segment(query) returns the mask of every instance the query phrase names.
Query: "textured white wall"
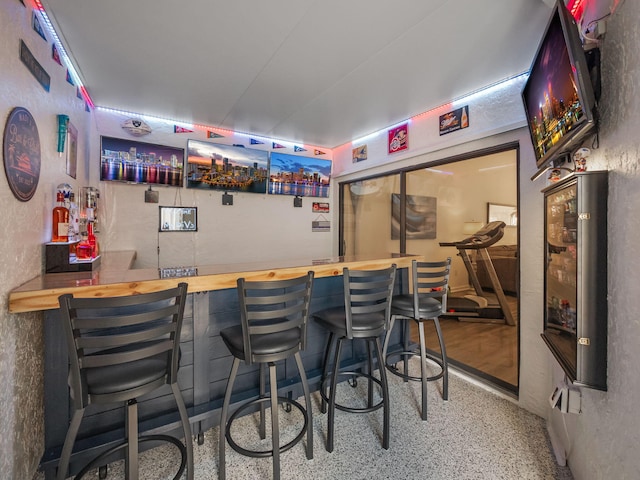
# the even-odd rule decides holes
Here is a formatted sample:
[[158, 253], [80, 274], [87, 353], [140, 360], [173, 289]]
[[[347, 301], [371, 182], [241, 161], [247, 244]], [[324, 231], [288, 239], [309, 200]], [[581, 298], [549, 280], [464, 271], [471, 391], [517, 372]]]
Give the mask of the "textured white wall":
[[[13, 0], [0, 0], [0, 115], [3, 130], [8, 115], [13, 108], [19, 106], [25, 107], [34, 117], [38, 128], [41, 148], [41, 172], [38, 187], [32, 199], [27, 202], [18, 201], [10, 190], [4, 173], [0, 174], [0, 203], [2, 207], [3, 225], [0, 231], [0, 351], [0, 430], [0, 478], [27, 479], [33, 476], [43, 451], [42, 359], [43, 355], [42, 313], [10, 315], [7, 310], [7, 297], [9, 291], [42, 272], [42, 243], [50, 241], [51, 229], [50, 213], [54, 202], [54, 192], [59, 183], [66, 182], [75, 187], [84, 184], [88, 115], [84, 109], [84, 102], [76, 97], [76, 89], [66, 82], [66, 70], [51, 59], [51, 38], [47, 43], [31, 28], [32, 10]], [[67, 114], [79, 131], [78, 171], [77, 181], [66, 175], [65, 157], [59, 158], [57, 151], [57, 114]], [[21, 38], [51, 77], [50, 93], [44, 90], [18, 58]]]
[[590, 161], [593, 168], [608, 168], [610, 172], [608, 217], [608, 392], [582, 389], [582, 414], [565, 416], [555, 411], [550, 419], [551, 427], [563, 441], [568, 457], [568, 463], [576, 479], [640, 479], [640, 416], [637, 409], [640, 387], [638, 368], [640, 361], [640, 297], [637, 292], [640, 281], [640, 264], [637, 245], [640, 237], [640, 171], [638, 166], [640, 161], [640, 64], [640, 2], [627, 0], [607, 23], [607, 32], [602, 45], [602, 80], [600, 148], [592, 151]]

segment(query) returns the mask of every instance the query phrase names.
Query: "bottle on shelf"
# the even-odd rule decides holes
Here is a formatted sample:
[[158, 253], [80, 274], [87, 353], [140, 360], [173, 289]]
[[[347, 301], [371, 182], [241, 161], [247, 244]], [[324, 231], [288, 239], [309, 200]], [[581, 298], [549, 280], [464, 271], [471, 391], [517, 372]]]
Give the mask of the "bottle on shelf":
[[57, 192], [56, 205], [53, 210], [52, 215], [52, 242], [67, 242], [69, 234], [69, 209], [64, 206], [64, 194], [61, 192]]
[[79, 208], [75, 202], [75, 196], [73, 192], [71, 192], [69, 198], [69, 241], [74, 242], [80, 240]]

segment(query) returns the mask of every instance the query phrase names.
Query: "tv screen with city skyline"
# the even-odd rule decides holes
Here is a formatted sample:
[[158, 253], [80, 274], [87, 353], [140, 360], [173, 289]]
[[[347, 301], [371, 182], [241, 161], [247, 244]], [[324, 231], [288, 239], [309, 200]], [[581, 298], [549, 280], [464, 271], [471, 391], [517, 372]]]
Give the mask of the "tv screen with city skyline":
[[564, 5], [558, 2], [555, 7], [531, 68], [530, 74], [522, 93], [527, 122], [531, 136], [538, 167], [542, 168], [553, 160], [579, 146], [578, 142], [584, 139], [595, 125], [594, 111], [595, 100], [584, 51], [575, 21]]
[[272, 194], [314, 197], [329, 197], [330, 178], [332, 162], [329, 160], [272, 152], [270, 157], [269, 170], [269, 193]]
[[212, 189], [253, 193], [266, 193], [267, 189], [269, 151], [253, 149], [232, 145], [219, 144], [195, 140], [188, 140], [187, 151], [187, 188]]

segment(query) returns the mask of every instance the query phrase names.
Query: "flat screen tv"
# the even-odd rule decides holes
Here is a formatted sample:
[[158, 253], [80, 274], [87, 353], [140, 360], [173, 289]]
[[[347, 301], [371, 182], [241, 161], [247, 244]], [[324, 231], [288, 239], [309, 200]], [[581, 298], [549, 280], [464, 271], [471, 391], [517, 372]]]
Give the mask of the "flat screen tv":
[[189, 139], [187, 147], [187, 188], [214, 189], [228, 191], [238, 191], [252, 193], [266, 193], [269, 152], [260, 150], [245, 148], [240, 146], [219, 144]]
[[330, 178], [332, 162], [326, 159], [314, 158], [272, 152], [269, 165], [269, 193], [272, 194], [314, 197], [329, 197]]
[[595, 113], [596, 101], [584, 51], [575, 20], [561, 1], [557, 1], [530, 70], [530, 74], [522, 92], [527, 122], [531, 136], [538, 168], [543, 168], [562, 155], [571, 152], [596, 128]]
[[184, 161], [184, 149], [135, 141], [131, 140], [101, 136], [101, 169], [100, 180], [124, 182], [132, 184], [155, 184], [181, 187], [183, 183]]

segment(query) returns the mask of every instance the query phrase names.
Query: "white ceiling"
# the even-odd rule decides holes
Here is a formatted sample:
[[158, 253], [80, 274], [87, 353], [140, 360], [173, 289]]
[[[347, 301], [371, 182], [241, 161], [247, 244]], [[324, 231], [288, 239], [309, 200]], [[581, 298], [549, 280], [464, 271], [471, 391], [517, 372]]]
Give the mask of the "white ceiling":
[[189, 0], [185, 1], [155, 0], [42, 0], [45, 10], [54, 24], [95, 105], [331, 148], [336, 147], [528, 70], [551, 11], [544, 0]]

